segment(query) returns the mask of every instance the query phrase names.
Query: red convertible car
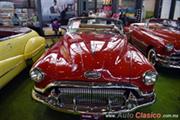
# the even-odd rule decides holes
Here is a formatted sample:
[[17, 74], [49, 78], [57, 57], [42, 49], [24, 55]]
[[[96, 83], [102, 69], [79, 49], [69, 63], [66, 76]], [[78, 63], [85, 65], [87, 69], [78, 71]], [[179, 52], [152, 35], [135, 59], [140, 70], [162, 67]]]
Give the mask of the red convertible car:
[[80, 113], [104, 114], [115, 114], [121, 112], [129, 112], [141, 107], [155, 103], [154, 85], [157, 78], [157, 73], [153, 66], [148, 61], [139, 51], [129, 44], [126, 37], [122, 31], [121, 22], [116, 20], [101, 18], [90, 18], [74, 18], [69, 21], [66, 34], [61, 38], [59, 42], [46, 52], [31, 69], [30, 74], [32, 80], [36, 82], [31, 96], [36, 100], [47, 105], [53, 109], [61, 111]]
[[154, 65], [158, 64], [164, 66], [164, 67], [175, 68], [180, 68], [180, 22], [176, 21], [167, 20], [159, 19], [154, 19], [144, 23], [137, 23], [131, 24], [129, 28], [127, 29], [126, 27], [125, 31], [129, 33], [128, 35], [130, 36], [130, 42], [135, 46], [142, 52], [146, 55], [149, 61]]

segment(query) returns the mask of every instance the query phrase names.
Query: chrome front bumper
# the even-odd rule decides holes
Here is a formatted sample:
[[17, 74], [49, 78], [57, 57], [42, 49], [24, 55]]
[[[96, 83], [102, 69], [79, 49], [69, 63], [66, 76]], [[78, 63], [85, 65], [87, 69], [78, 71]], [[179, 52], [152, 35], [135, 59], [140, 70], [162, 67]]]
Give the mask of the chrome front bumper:
[[[40, 92], [40, 90], [36, 88], [32, 91], [32, 97], [36, 100], [42, 103], [47, 105], [53, 109], [59, 111], [67, 112], [80, 113], [102, 114], [104, 115], [111, 114], [115, 114], [129, 112], [133, 111], [138, 108], [152, 104], [155, 102], [155, 96], [154, 92], [150, 93], [143, 94], [137, 87], [126, 85], [110, 85], [106, 84], [102, 85], [98, 85], [92, 84], [94, 85], [82, 84], [78, 85], [71, 83], [71, 84], [55, 82], [45, 88], [47, 89]], [[44, 93], [41, 92], [44, 91]]]
[[166, 56], [158, 54], [157, 55], [157, 60], [155, 60], [159, 63], [161, 63], [159, 64], [165, 67], [172, 68], [176, 68], [180, 69], [180, 53], [174, 53], [176, 54], [172, 54], [171, 56]]

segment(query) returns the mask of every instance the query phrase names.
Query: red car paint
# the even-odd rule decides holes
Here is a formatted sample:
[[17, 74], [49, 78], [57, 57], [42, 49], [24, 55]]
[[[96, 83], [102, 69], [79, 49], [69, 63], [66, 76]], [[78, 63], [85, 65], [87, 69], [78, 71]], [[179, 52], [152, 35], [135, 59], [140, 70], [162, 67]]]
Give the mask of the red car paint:
[[[156, 71], [155, 69], [139, 51], [128, 43], [126, 36], [122, 34], [116, 33], [104, 33], [106, 32], [99, 33], [95, 31], [89, 32], [81, 32], [71, 33], [67, 32], [61, 39], [40, 58], [33, 67], [32, 70], [36, 68], [40, 69], [44, 74], [44, 79], [40, 82], [36, 82], [35, 87], [37, 89], [43, 90], [49, 85], [54, 82], [60, 81], [68, 81], [73, 83], [76, 82], [92, 83], [105, 84], [113, 83], [114, 84], [127, 84], [135, 86], [144, 94], [152, 93], [154, 90], [154, 85], [145, 85], [143, 76], [145, 72], [150, 71]], [[101, 76], [96, 79], [85, 78], [85, 71], [96, 71], [101, 73]]]
[[[162, 65], [167, 67], [180, 68], [180, 30], [170, 27], [165, 26], [159, 23], [153, 21], [152, 23], [150, 22], [147, 27], [147, 23], [137, 23], [131, 24], [131, 26], [125, 28], [125, 32], [129, 34], [128, 35], [130, 38], [130, 42], [136, 47], [145, 55], [147, 56], [148, 53], [150, 49], [154, 49], [156, 53], [157, 56], [156, 61]], [[170, 51], [166, 50], [166, 45], [169, 45], [167, 44], [171, 44], [175, 47]], [[163, 57], [164, 58], [159, 58], [159, 57]], [[162, 62], [162, 61], [166, 61], [167, 62]], [[169, 59], [171, 60], [168, 60]]]
[[[88, 34], [84, 33], [80, 34], [74, 34], [73, 36], [78, 39], [74, 39], [67, 34], [63, 38], [50, 49], [48, 51], [37, 63], [34, 67], [38, 67], [44, 71], [45, 75], [45, 79], [41, 82], [36, 84], [36, 87], [43, 88], [55, 80], [79, 81], [102, 82], [119, 82], [132, 83], [140, 87], [143, 92], [149, 92], [153, 90], [153, 87], [144, 85], [142, 81], [142, 75], [145, 71], [154, 70], [154, 69], [140, 52], [129, 44], [128, 44], [125, 36], [121, 35], [115, 35], [117, 36], [109, 35], [103, 35], [103, 34], [95, 36], [95, 33]], [[89, 70], [98, 70], [102, 72], [103, 77], [96, 80], [88, 80], [83, 76], [84, 72]], [[99, 47], [92, 49], [92, 47], [98, 45], [99, 43]]]

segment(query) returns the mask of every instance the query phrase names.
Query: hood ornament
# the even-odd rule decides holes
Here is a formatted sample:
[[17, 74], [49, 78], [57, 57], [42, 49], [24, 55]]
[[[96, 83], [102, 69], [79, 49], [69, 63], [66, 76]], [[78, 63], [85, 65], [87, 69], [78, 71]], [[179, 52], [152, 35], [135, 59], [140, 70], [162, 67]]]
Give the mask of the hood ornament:
[[99, 79], [101, 77], [101, 73], [97, 71], [88, 71], [84, 72], [84, 77], [88, 79]]

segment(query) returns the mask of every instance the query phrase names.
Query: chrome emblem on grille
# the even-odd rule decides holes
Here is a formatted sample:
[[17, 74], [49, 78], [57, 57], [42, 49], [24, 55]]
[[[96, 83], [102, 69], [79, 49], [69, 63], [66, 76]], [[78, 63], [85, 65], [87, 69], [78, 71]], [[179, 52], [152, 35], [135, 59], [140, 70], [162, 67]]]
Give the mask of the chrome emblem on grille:
[[101, 73], [96, 71], [87, 71], [84, 73], [84, 77], [90, 79], [99, 79], [101, 77]]

